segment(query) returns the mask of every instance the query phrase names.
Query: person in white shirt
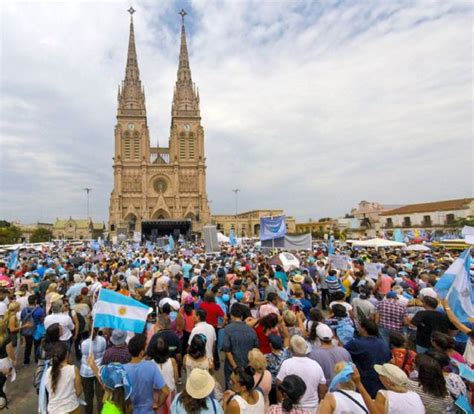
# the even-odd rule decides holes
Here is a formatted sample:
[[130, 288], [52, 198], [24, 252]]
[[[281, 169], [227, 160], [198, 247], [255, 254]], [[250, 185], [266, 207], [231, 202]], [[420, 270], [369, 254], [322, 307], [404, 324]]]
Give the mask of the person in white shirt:
[[191, 332], [188, 342], [188, 346], [196, 334], [203, 334], [206, 338], [206, 354], [209, 359], [213, 361], [213, 350], [216, 339], [216, 336], [214, 327], [206, 322], [206, 318], [207, 314], [204, 309], [199, 309], [195, 311], [195, 325]]
[[60, 325], [62, 333], [59, 339], [63, 342], [68, 342], [73, 335], [72, 331], [73, 332], [75, 328], [73, 321], [69, 315], [63, 313], [63, 305], [61, 301], [57, 301], [52, 304], [51, 311], [53, 312], [44, 319], [44, 325], [46, 330], [52, 325], [56, 323]]
[[127, 277], [126, 280], [129, 290], [131, 293], [135, 293], [135, 290], [138, 285], [140, 285], [140, 281], [138, 277], [137, 278], [137, 273], [138, 273], [137, 269], [133, 269], [130, 275], [130, 276]]
[[320, 400], [324, 397], [327, 392], [326, 380], [321, 366], [315, 361], [307, 357], [308, 345], [304, 338], [295, 334], [290, 341], [290, 347], [294, 357], [288, 359], [283, 362], [277, 375], [277, 384], [281, 384], [285, 377], [289, 375], [297, 375], [303, 380], [306, 385], [306, 391], [300, 401], [301, 408], [312, 412], [316, 412]]

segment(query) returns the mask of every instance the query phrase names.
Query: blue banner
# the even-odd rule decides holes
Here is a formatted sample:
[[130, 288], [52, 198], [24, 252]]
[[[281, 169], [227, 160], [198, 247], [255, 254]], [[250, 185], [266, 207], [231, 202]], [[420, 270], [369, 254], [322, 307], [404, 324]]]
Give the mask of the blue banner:
[[286, 223], [285, 216], [278, 216], [274, 217], [260, 217], [260, 240], [262, 241], [267, 240], [271, 240], [283, 237], [286, 233]]

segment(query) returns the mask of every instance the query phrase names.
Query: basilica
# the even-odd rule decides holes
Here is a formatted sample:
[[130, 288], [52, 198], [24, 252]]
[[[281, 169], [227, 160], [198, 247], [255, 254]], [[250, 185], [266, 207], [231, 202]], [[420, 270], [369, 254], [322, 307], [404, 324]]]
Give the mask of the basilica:
[[171, 108], [171, 121], [168, 147], [151, 147], [150, 142], [150, 134], [147, 121], [145, 94], [140, 77], [135, 40], [133, 16], [134, 10], [130, 8], [130, 28], [125, 77], [118, 91], [117, 122], [115, 128], [115, 151], [113, 159], [114, 180], [109, 209], [109, 234], [113, 238], [122, 233], [128, 237], [134, 234], [141, 234], [143, 228], [154, 229], [153, 223], [166, 223], [170, 229], [184, 223], [190, 223], [186, 231], [201, 235], [203, 226], [210, 223], [211, 218], [206, 188], [206, 164], [204, 144], [204, 130], [201, 124], [199, 92], [192, 80], [186, 38], [184, 20], [185, 12], [181, 11], [182, 22], [179, 59], [177, 76]]

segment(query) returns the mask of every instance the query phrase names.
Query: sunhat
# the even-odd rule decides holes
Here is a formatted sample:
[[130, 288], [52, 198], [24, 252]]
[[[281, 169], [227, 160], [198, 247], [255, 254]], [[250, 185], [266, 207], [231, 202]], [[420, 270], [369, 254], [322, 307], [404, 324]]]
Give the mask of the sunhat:
[[378, 364], [374, 365], [374, 369], [378, 374], [387, 378], [395, 385], [399, 386], [403, 386], [407, 384], [408, 378], [405, 372], [395, 365], [390, 363], [386, 363], [382, 365]]
[[194, 368], [191, 372], [186, 382], [186, 390], [189, 395], [193, 398], [198, 399], [202, 399], [208, 396], [213, 390], [215, 386], [215, 382], [214, 378], [210, 375], [208, 371], [200, 368]]

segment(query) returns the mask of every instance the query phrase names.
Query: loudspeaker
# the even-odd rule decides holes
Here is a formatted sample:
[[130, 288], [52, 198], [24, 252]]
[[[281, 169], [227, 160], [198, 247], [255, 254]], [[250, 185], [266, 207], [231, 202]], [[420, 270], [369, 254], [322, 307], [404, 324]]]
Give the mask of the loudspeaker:
[[216, 226], [204, 226], [203, 228], [203, 232], [205, 244], [205, 248], [206, 252], [219, 252], [219, 246], [217, 236], [217, 231]]

